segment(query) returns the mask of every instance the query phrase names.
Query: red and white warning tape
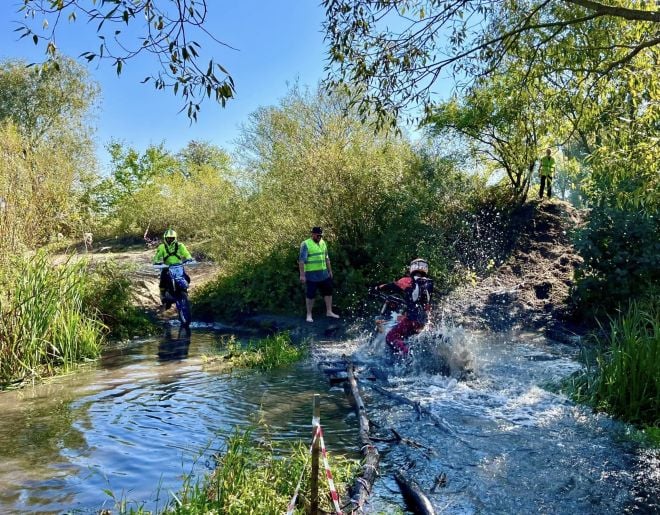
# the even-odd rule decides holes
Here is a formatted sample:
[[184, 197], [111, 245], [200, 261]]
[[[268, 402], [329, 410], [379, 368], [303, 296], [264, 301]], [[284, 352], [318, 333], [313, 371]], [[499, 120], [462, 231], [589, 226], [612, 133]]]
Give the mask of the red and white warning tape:
[[327, 478], [331, 496], [336, 511], [336, 515], [342, 515], [341, 509], [339, 505], [339, 497], [335, 487], [331, 471], [328, 463], [326, 449], [323, 437], [322, 427], [319, 424], [318, 429], [322, 456]]
[[[320, 445], [323, 462], [333, 503], [336, 511], [336, 515], [343, 515], [339, 503], [339, 497], [335, 487], [330, 467], [328, 463], [326, 449], [323, 437], [323, 432], [318, 420], [315, 419], [312, 421], [316, 423], [316, 427], [314, 431], [312, 442], [310, 446], [310, 454], [312, 453], [316, 439], [320, 438]], [[304, 470], [302, 470], [298, 483], [295, 489], [293, 497], [288, 505], [286, 515], [292, 515], [294, 511], [297, 498], [302, 481]]]
[[[295, 508], [295, 506], [305, 470], [304, 467], [300, 475], [299, 480], [296, 487], [292, 498], [288, 505], [286, 515], [292, 515]], [[312, 442], [310, 446], [310, 454], [311, 454], [318, 435], [319, 433], [318, 428], [320, 428], [316, 419], [313, 419], [313, 422], [316, 422], [316, 426], [313, 435]]]

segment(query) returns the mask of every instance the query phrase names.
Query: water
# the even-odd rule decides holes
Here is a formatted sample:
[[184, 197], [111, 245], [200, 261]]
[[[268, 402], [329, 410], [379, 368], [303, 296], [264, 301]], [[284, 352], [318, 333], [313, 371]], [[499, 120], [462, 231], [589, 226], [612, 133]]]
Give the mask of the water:
[[358, 457], [354, 442], [358, 424], [342, 391], [330, 392], [328, 382], [311, 366], [305, 364], [269, 374], [247, 371], [228, 373], [205, 363], [201, 355], [215, 353], [225, 345], [218, 335], [193, 331], [190, 340], [167, 339], [147, 342], [106, 355], [97, 367], [41, 385], [0, 395], [0, 409], [3, 413], [0, 437], [0, 513], [32, 512], [45, 513], [81, 512], [92, 513], [103, 507], [113, 508], [114, 502], [104, 490], [111, 491], [116, 498], [152, 509], [163, 507], [169, 496], [180, 488], [182, 475], [206, 473], [212, 462], [210, 455], [221, 448], [223, 440], [237, 426], [246, 426], [262, 415], [268, 423], [275, 443], [310, 439], [313, 394], [322, 393], [322, 419], [328, 449]]
[[[452, 514], [497, 513], [594, 513], [658, 513], [658, 495], [660, 491], [659, 452], [647, 451], [641, 455], [627, 436], [630, 428], [603, 415], [597, 415], [544, 388], [579, 369], [574, 348], [548, 341], [534, 334], [514, 333], [499, 336], [470, 334], [455, 331], [444, 343], [443, 355], [455, 355], [472, 371], [470, 380], [461, 381], [445, 376], [403, 372], [390, 377], [387, 390], [419, 403], [431, 416], [416, 413], [410, 406], [398, 403], [376, 391], [366, 389], [365, 402], [370, 408], [370, 417], [381, 434], [392, 428], [415, 444], [390, 445], [381, 449], [385, 456], [381, 472], [386, 479], [375, 486], [373, 510], [388, 513], [403, 502], [391, 477], [394, 471], [404, 469], [427, 492], [436, 510]], [[364, 356], [376, 354], [368, 345]], [[467, 348], [472, 359], [464, 360]]]
[[[657, 451], [640, 451], [631, 442], [628, 427], [602, 415], [596, 415], [546, 388], [579, 368], [575, 348], [556, 344], [530, 332], [496, 336], [442, 328], [443, 338], [428, 332], [413, 346], [416, 358], [406, 367], [385, 363], [383, 342], [365, 339], [317, 342], [311, 360], [287, 369], [268, 373], [227, 371], [206, 363], [201, 356], [215, 353], [226, 344], [220, 335], [194, 331], [190, 340], [172, 337], [144, 342], [109, 353], [94, 367], [35, 387], [0, 394], [0, 408], [3, 414], [0, 436], [0, 512], [91, 513], [115, 503], [107, 493], [150, 509], [164, 506], [171, 493], [179, 490], [183, 474], [201, 475], [211, 469], [212, 455], [236, 426], [245, 426], [261, 416], [271, 428], [270, 434], [284, 453], [289, 441], [309, 441], [313, 393], [321, 393], [325, 439], [330, 452], [359, 457], [357, 420], [341, 386], [331, 387], [316, 363], [350, 354], [388, 375], [388, 380], [360, 381], [374, 436], [391, 441], [394, 429], [404, 442], [376, 442], [381, 455], [381, 475], [370, 498], [370, 513], [392, 513], [404, 506], [392, 473], [402, 469], [422, 487], [438, 512], [465, 514], [489, 513], [656, 513], [660, 480]], [[386, 395], [387, 391], [419, 403], [425, 414]]]

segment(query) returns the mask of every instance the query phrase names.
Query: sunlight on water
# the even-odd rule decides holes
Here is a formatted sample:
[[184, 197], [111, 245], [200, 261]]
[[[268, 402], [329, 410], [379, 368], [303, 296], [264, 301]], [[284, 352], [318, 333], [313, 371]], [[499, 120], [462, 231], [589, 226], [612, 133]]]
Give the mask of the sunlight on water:
[[205, 473], [212, 465], [211, 454], [221, 449], [225, 438], [237, 426], [247, 426], [261, 416], [268, 422], [275, 445], [288, 452], [288, 442], [310, 440], [313, 393], [322, 393], [322, 417], [328, 448], [335, 452], [357, 455], [355, 447], [356, 420], [342, 391], [331, 391], [325, 379], [314, 368], [304, 364], [267, 374], [252, 371], [232, 372], [212, 370], [205, 367], [202, 355], [214, 353], [224, 345], [221, 338], [211, 333], [193, 333], [190, 339], [181, 339], [175, 334], [160, 341], [149, 341], [107, 353], [97, 367], [21, 391], [5, 392], [0, 395], [0, 408], [3, 413], [3, 430], [0, 434], [0, 513], [32, 512], [59, 513], [74, 509], [92, 513], [102, 507], [113, 508], [114, 501], [102, 491], [107, 488], [117, 497], [153, 509], [164, 506], [171, 494], [180, 488], [182, 475]]
[[[267, 373], [221, 370], [206, 365], [202, 357], [223, 348], [226, 341], [219, 334], [194, 332], [190, 340], [173, 333], [161, 340], [143, 342], [107, 353], [96, 367], [31, 388], [0, 395], [4, 431], [0, 432], [0, 512], [61, 513], [75, 508], [87, 513], [115, 504], [102, 490], [110, 489], [116, 497], [150, 508], [163, 507], [186, 473], [203, 474], [214, 464], [210, 457], [236, 425], [245, 426], [261, 416], [267, 422], [275, 445], [286, 453], [288, 441], [309, 441], [312, 395], [322, 393], [322, 419], [329, 451], [359, 456], [358, 421], [341, 384], [332, 387], [317, 366], [350, 359], [356, 363], [363, 397], [381, 456], [379, 476], [370, 499], [371, 513], [392, 513], [404, 505], [392, 473], [404, 469], [428, 495], [438, 513], [644, 513], [658, 504], [658, 452], [638, 451], [628, 436], [629, 428], [603, 415], [597, 415], [542, 386], [555, 383], [580, 368], [576, 348], [549, 341], [537, 333], [478, 333], [438, 323], [410, 340], [411, 356], [409, 360], [394, 359], [381, 333], [363, 331], [352, 339], [315, 341], [311, 361]], [[392, 443], [393, 430], [404, 440]]]

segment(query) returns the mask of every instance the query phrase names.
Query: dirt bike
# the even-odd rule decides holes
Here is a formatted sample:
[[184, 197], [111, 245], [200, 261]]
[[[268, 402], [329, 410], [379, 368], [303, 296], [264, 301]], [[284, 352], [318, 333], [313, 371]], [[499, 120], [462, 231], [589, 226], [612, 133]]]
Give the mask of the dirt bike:
[[191, 322], [191, 309], [188, 297], [188, 288], [189, 284], [186, 278], [184, 265], [194, 265], [198, 263], [192, 260], [183, 263], [171, 265], [159, 264], [153, 264], [154, 268], [161, 270], [167, 270], [168, 280], [166, 284], [165, 297], [166, 307], [168, 302], [176, 305], [178, 317], [182, 328], [188, 328]]
[[[385, 293], [376, 288], [369, 291], [370, 296], [384, 302], [379, 314], [375, 318], [375, 327], [372, 336], [372, 341], [385, 340], [387, 335], [397, 324], [401, 319], [405, 310], [405, 300], [399, 296]], [[387, 348], [398, 358], [407, 357], [409, 356], [399, 356], [397, 352], [388, 343]]]
[[375, 319], [376, 326], [375, 328], [376, 332], [387, 334], [388, 331], [395, 326], [401, 313], [404, 309], [405, 301], [398, 296], [385, 293], [376, 289], [370, 289], [369, 294], [373, 297], [384, 302], [379, 314]]

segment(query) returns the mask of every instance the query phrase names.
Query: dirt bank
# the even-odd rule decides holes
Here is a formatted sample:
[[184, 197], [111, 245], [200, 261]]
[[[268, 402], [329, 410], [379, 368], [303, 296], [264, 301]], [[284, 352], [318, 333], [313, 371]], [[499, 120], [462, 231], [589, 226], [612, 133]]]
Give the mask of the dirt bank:
[[581, 214], [568, 203], [553, 199], [549, 201], [531, 201], [520, 207], [503, 230], [502, 236], [508, 243], [511, 250], [504, 258], [503, 263], [490, 274], [452, 292], [440, 302], [439, 311], [445, 321], [470, 328], [503, 331], [514, 329], [544, 330], [551, 336], [570, 339], [571, 333], [580, 329], [569, 325], [566, 315], [567, 303], [575, 269], [582, 261], [575, 251], [570, 240], [570, 232], [579, 226], [582, 220]]

